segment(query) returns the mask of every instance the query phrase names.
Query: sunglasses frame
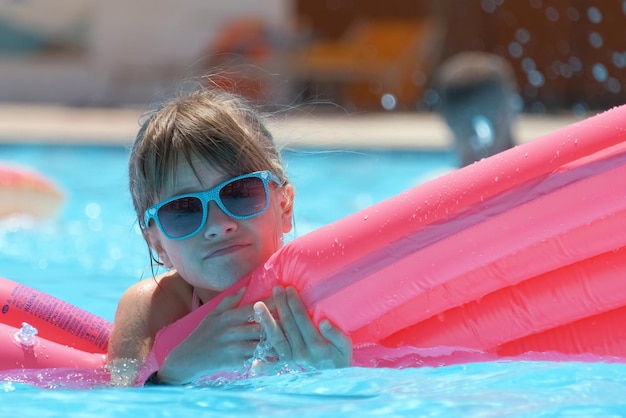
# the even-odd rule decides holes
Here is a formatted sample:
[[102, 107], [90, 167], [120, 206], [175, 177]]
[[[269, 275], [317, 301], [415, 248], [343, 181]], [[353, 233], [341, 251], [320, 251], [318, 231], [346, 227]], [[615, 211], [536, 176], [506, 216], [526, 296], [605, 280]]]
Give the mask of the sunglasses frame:
[[[154, 220], [158, 227], [167, 239], [172, 240], [182, 240], [195, 235], [203, 229], [206, 224], [208, 213], [208, 206], [210, 201], [215, 201], [221, 210], [230, 217], [239, 220], [250, 219], [263, 213], [269, 205], [269, 180], [280, 186], [281, 182], [275, 174], [268, 170], [264, 170], [246, 174], [231, 178], [208, 190], [199, 192], [189, 193], [174, 196], [158, 203], [148, 208], [144, 213], [144, 222], [145, 228], [149, 228], [150, 221]], [[192, 232], [180, 237], [172, 237], [165, 231], [161, 223], [158, 213], [161, 208], [171, 202], [179, 199], [190, 197], [198, 198], [202, 205], [203, 216], [200, 225]], [[233, 214], [223, 203], [220, 196], [221, 189], [225, 186], [234, 182], [246, 178], [257, 178], [261, 180], [264, 187], [265, 197], [265, 204], [262, 209], [250, 215], [241, 216]]]

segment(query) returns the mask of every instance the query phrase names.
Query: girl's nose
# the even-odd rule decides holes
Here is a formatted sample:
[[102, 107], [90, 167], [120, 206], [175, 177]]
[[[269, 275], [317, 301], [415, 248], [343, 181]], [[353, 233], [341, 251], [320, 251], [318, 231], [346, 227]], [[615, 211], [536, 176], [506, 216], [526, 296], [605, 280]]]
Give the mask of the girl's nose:
[[214, 201], [208, 202], [208, 209], [207, 218], [203, 233], [206, 238], [219, 237], [236, 230], [237, 226], [236, 220], [227, 215]]

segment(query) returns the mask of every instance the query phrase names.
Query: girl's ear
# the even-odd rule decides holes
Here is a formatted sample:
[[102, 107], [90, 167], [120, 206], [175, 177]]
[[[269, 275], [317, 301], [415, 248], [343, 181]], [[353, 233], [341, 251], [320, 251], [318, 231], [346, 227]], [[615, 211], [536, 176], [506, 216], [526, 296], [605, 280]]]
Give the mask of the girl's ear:
[[161, 244], [161, 240], [164, 239], [153, 227], [148, 229], [144, 231], [144, 236], [150, 248], [157, 253], [157, 255], [161, 263], [167, 268], [172, 268], [173, 266], [166, 251]]
[[282, 211], [282, 215], [283, 233], [287, 233], [291, 231], [293, 223], [293, 207], [295, 194], [294, 187], [290, 184], [288, 184], [283, 187], [282, 192], [282, 196], [280, 204]]

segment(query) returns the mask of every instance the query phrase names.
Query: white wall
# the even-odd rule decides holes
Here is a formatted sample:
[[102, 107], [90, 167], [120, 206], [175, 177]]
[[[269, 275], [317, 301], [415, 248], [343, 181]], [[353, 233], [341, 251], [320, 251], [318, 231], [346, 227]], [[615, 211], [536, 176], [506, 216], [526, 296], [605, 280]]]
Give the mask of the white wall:
[[83, 54], [0, 56], [0, 101], [37, 102], [54, 102], [77, 105], [92, 105], [145, 104], [161, 91], [185, 77], [198, 74], [201, 59], [207, 52], [212, 42], [226, 24], [235, 19], [254, 17], [262, 19], [269, 25], [279, 28], [288, 28], [291, 17], [290, 0], [130, 0], [23, 0], [12, 3], [10, 11], [0, 4], [0, 18], [8, 18], [23, 4], [22, 14], [32, 22], [48, 20], [47, 26], [61, 33], [63, 26], [49, 23], [66, 19], [69, 13], [77, 14], [76, 7], [81, 8], [86, 24]]

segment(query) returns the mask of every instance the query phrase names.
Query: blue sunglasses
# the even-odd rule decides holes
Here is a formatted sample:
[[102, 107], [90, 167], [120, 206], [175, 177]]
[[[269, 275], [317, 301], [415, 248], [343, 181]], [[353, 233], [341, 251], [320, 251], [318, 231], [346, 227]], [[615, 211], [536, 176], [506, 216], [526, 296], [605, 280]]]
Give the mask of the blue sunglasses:
[[268, 170], [251, 173], [232, 178], [207, 191], [178, 195], [163, 201], [147, 209], [144, 214], [144, 222], [147, 228], [153, 219], [166, 237], [171, 240], [180, 240], [191, 237], [201, 231], [205, 225], [208, 213], [208, 205], [209, 201], [215, 201], [222, 211], [232, 218], [242, 220], [258, 216], [266, 210], [269, 204], [269, 180], [280, 185], [281, 183], [277, 176]]

